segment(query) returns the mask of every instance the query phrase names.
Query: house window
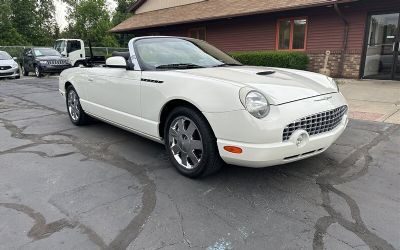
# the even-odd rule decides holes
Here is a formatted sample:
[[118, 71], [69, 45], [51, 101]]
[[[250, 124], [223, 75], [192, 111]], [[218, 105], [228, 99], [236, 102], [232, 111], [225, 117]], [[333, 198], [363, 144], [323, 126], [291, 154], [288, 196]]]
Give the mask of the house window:
[[203, 40], [206, 40], [206, 29], [204, 28], [193, 28], [195, 29], [190, 29], [188, 33], [188, 36], [192, 38]]
[[300, 18], [294, 18], [282, 19], [278, 20], [277, 25], [277, 39], [276, 46], [278, 50], [306, 50], [307, 32], [307, 25], [308, 23], [307, 18], [302, 17]]

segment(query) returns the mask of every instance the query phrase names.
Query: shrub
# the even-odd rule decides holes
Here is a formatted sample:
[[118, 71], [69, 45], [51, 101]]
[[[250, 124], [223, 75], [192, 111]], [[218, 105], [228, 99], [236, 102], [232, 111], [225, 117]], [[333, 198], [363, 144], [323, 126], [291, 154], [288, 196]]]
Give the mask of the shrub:
[[247, 52], [233, 52], [229, 54], [240, 62], [246, 65], [259, 66], [279, 67], [284, 68], [290, 68], [295, 69], [306, 70], [308, 66], [309, 62], [309, 58], [308, 58], [307, 54], [300, 52], [278, 51], [251, 51]]

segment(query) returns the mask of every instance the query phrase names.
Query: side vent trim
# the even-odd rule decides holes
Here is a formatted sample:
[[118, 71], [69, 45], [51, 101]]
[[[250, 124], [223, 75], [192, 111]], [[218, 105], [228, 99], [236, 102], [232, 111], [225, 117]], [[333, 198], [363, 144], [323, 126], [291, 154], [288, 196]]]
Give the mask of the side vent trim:
[[159, 83], [159, 84], [163, 83], [163, 81], [150, 79], [143, 78], [140, 80], [144, 82]]

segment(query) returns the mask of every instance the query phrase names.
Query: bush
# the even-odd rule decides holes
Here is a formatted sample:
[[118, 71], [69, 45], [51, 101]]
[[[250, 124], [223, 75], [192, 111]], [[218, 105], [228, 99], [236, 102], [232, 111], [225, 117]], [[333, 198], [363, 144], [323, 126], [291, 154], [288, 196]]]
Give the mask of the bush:
[[258, 66], [263, 66], [276, 67], [296, 69], [302, 70], [306, 70], [308, 66], [309, 62], [309, 58], [308, 58], [307, 54], [300, 52], [278, 51], [252, 51], [248, 52], [233, 52], [229, 54], [243, 64], [247, 65]]

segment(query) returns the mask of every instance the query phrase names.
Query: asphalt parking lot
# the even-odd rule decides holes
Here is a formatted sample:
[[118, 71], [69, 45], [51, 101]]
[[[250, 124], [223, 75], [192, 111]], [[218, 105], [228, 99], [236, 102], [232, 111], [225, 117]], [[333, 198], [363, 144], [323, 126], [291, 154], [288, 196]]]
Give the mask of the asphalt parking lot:
[[216, 175], [200, 180], [191, 180], [179, 175], [168, 161], [163, 146], [100, 122], [84, 127], [74, 127], [67, 116], [64, 103], [58, 93], [57, 77], [49, 77], [38, 79], [29, 77], [18, 80], [0, 80], [0, 249], [205, 249], [209, 250], [242, 249], [400, 249], [400, 125], [352, 120], [343, 136], [328, 151], [316, 157], [288, 165], [259, 169], [226, 166]]

